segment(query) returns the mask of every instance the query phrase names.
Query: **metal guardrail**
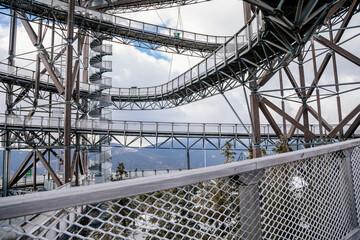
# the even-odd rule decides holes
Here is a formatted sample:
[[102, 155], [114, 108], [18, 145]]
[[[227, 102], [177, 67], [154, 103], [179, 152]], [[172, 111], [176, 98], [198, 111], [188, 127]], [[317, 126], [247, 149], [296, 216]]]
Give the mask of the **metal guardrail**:
[[[160, 136], [164, 135], [181, 136], [193, 135], [204, 136], [222, 136], [227, 138], [229, 136], [248, 136], [248, 132], [251, 132], [251, 124], [241, 125], [243, 124], [221, 123], [192, 123], [170, 122], [129, 121], [113, 120], [104, 120], [94, 119], [80, 120], [72, 119], [71, 124], [73, 131], [87, 131], [87, 133], [107, 132], [111, 134], [118, 134], [125, 135], [133, 133], [150, 134]], [[64, 118], [35, 117], [37, 116], [30, 117], [18, 115], [7, 115], [0, 114], [0, 126], [12, 127], [16, 127], [20, 129], [25, 129], [34, 128], [43, 130], [50, 129], [61, 130], [64, 126]], [[260, 124], [261, 136], [266, 137], [276, 136], [275, 133], [269, 124]], [[319, 124], [311, 124], [309, 130], [316, 134], [319, 134]], [[297, 135], [303, 135], [299, 131], [294, 134]], [[283, 128], [283, 124], [278, 124], [279, 128]], [[351, 125], [349, 124], [344, 127], [345, 130]], [[285, 126], [289, 129], [291, 124]], [[356, 133], [356, 134], [360, 133], [360, 128]]]
[[[172, 94], [199, 82], [213, 72], [218, 70], [227, 65], [228, 61], [238, 56], [241, 49], [246, 50], [252, 47], [251, 42], [256, 39], [263, 24], [261, 13], [255, 14], [247, 24], [232, 37], [224, 39], [221, 46], [210, 55], [187, 71], [170, 81], [160, 85], [148, 87], [132, 88], [113, 88], [102, 91], [104, 94], [108, 94], [115, 98], [157, 98], [166, 95]], [[5, 64], [0, 64], [0, 71], [7, 76], [21, 77], [27, 80], [33, 81], [35, 75], [35, 71], [28, 69], [16, 67], [9, 67]], [[94, 92], [98, 90], [99, 86], [95, 86], [87, 83], [80, 83], [80, 91], [88, 93]], [[51, 79], [48, 75], [42, 75], [40, 79], [41, 84], [48, 86], [53, 86], [53, 83]]]
[[[173, 239], [319, 239], [359, 239], [360, 205], [360, 139], [349, 141], [288, 153], [245, 161], [157, 176], [88, 186], [0, 199], [0, 228], [2, 236], [39, 238], [36, 234], [24, 231], [20, 226], [33, 225], [51, 232], [52, 236], [58, 238], [63, 237], [85, 239], [113, 238], [132, 239], [140, 238]], [[35, 214], [42, 215], [59, 222], [62, 228], [48, 227], [47, 223], [39, 223], [24, 216]], [[71, 220], [53, 215], [50, 211], [62, 211], [72, 216]], [[75, 206], [83, 206], [82, 211], [73, 211]]]

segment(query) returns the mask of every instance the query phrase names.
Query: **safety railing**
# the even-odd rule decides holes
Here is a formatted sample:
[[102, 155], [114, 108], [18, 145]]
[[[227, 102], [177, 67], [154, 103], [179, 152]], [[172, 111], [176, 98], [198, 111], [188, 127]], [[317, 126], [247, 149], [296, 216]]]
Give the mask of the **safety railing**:
[[[124, 135], [132, 133], [151, 134], [156, 134], [158, 135], [165, 134], [177, 136], [195, 135], [204, 136], [222, 136], [226, 137], [231, 136], [235, 137], [244, 135], [248, 137], [248, 132], [251, 132], [251, 125], [249, 124], [213, 123], [192, 123], [170, 122], [129, 121], [113, 120], [105, 120], [95, 119], [81, 120], [71, 119], [72, 130], [80, 130], [92, 132], [97, 131], [103, 131], [116, 134], [124, 134]], [[24, 128], [36, 128], [44, 130], [51, 129], [61, 130], [64, 126], [64, 118], [35, 117], [37, 116], [30, 117], [19, 115], [7, 115], [0, 114], [0, 126]], [[275, 136], [275, 132], [269, 124], [260, 124], [261, 136]], [[319, 135], [319, 124], [311, 124], [310, 129], [313, 133]], [[296, 136], [302, 135], [302, 132], [297, 129], [294, 134]], [[344, 130], [347, 130], [350, 126], [350, 124], [344, 125]], [[357, 137], [360, 133], [360, 129], [354, 132]], [[278, 124], [279, 128], [283, 129], [283, 124]], [[326, 129], [323, 129], [325, 136], [327, 133]], [[291, 125], [287, 125], [286, 128], [290, 129]]]
[[[201, 43], [205, 45], [220, 45], [226, 42], [230, 37], [228, 36], [218, 36], [203, 34], [171, 28], [143, 22], [101, 12], [84, 7], [76, 6], [75, 9], [75, 16], [81, 17], [98, 22], [100, 24], [110, 24], [115, 27], [119, 27], [133, 31], [137, 31], [144, 34], [148, 33], [149, 34], [159, 37], [163, 36], [171, 39]], [[33, 2], [47, 5], [49, 8], [53, 8], [59, 11], [68, 12], [68, 3], [57, 0], [37, 0]]]
[[[228, 61], [237, 56], [240, 51], [245, 51], [252, 48], [253, 43], [257, 38], [261, 30], [263, 23], [261, 12], [254, 14], [248, 24], [238, 31], [235, 35], [228, 39], [217, 49], [210, 55], [187, 71], [170, 81], [161, 85], [137, 88], [138, 87], [126, 88], [113, 88], [102, 91], [114, 97], [123, 98], [139, 97], [146, 98], [154, 98], [180, 91], [196, 83], [198, 83], [204, 78], [213, 72], [227, 65]], [[35, 71], [21, 68], [16, 68], [5, 71], [7, 65], [3, 64], [0, 68], [4, 73], [13, 76], [22, 77], [33, 80], [35, 75]], [[93, 86], [85, 83], [80, 83], [80, 91], [87, 92], [89, 93], [94, 91]], [[42, 75], [40, 82], [47, 85], [53, 85], [51, 78], [47, 75]], [[50, 2], [53, 0], [45, 1], [43, 2]]]
[[[359, 234], [360, 180], [360, 139], [354, 140], [256, 159], [163, 175], [88, 186], [0, 199], [0, 229], [2, 237], [23, 238], [48, 238], [47, 234], [53, 238], [100, 239], [232, 239], [245, 239], [250, 240], [271, 239], [358, 239]], [[27, 231], [23, 226], [39, 228], [39, 231]], [[63, 213], [65, 217], [58, 217], [57, 212]], [[58, 221], [57, 226], [50, 225], [53, 221]], [[36, 220], [47, 218], [47, 222]]]

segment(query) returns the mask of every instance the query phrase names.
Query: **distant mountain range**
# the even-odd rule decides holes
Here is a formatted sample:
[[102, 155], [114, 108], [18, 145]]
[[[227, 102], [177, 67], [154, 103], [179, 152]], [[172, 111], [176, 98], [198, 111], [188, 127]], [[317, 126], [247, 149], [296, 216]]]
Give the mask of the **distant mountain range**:
[[[186, 150], [161, 149], [139, 148], [123, 148], [116, 144], [112, 144], [112, 160], [110, 161], [113, 165], [111, 169], [115, 170], [119, 162], [123, 162], [125, 166], [126, 170], [132, 170], [139, 169], [137, 170], [156, 169], [183, 169], [187, 168], [187, 159]], [[190, 168], [197, 168], [204, 167], [206, 161], [206, 166], [211, 166], [221, 164], [223, 163], [225, 159], [223, 155], [221, 155], [222, 150], [209, 150], [205, 151], [201, 150], [190, 150]], [[28, 151], [11, 151], [11, 160], [10, 167], [11, 175], [13, 175], [28, 153]], [[56, 158], [52, 156], [51, 159], [51, 165], [55, 171], [58, 167], [58, 162]], [[46, 172], [44, 167], [39, 161], [37, 170], [38, 174]], [[0, 167], [2, 170], [3, 160], [2, 162], [3, 151], [0, 151], [1, 156]], [[238, 151], [234, 159], [243, 159]], [[95, 153], [89, 153], [90, 156]], [[203, 156], [206, 153], [206, 158]], [[2, 177], [2, 171], [0, 174]]]

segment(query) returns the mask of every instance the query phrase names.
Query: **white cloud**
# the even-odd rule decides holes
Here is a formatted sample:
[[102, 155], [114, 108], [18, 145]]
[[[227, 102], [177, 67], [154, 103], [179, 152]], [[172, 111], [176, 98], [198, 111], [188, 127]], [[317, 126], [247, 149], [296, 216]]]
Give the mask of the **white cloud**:
[[[159, 53], [164, 57], [160, 58], [130, 46], [113, 43], [113, 56], [106, 58], [113, 61], [113, 72], [106, 75], [112, 76], [114, 87], [129, 87], [134, 86], [141, 87], [152, 86], [164, 83], [169, 80], [169, 76], [174, 77], [189, 69], [189, 60], [191, 67], [202, 59], [165, 53]], [[207, 34], [220, 35], [232, 35], [243, 26], [242, 1], [236, 0], [214, 0], [209, 2], [181, 7], [182, 23], [184, 30]], [[181, 122], [239, 122], [221, 95], [217, 96], [173, 109], [152, 111], [113, 111], [113, 120], [172, 121]], [[171, 27], [176, 27], [178, 16], [178, 8], [170, 8], [161, 10], [122, 14], [122, 16], [156, 24], [162, 24], [162, 20]], [[246, 103], [242, 88], [225, 93], [245, 124], [250, 122]], [[338, 56], [339, 65], [338, 67], [341, 81], [357, 81], [360, 74], [359, 68]], [[28, 37], [23, 27], [19, 27], [18, 35], [17, 54], [35, 50]], [[323, 116], [330, 122], [337, 122], [337, 115], [334, 111], [335, 104], [333, 98], [322, 102]], [[0, 60], [5, 60], [7, 56], [8, 44], [8, 26], [0, 25], [0, 41], [5, 44], [0, 44]], [[345, 114], [351, 110], [358, 101], [352, 101], [353, 93], [341, 96]], [[321, 84], [333, 83], [331, 62], [325, 72]], [[359, 56], [359, 49], [356, 44], [357, 38], [343, 45], [348, 50]], [[308, 62], [306, 66], [306, 82], [308, 86], [313, 80], [312, 62]], [[296, 115], [299, 104], [286, 103], [286, 108], [291, 117]], [[263, 89], [279, 89], [279, 81], [276, 75]], [[49, 47], [50, 35], [49, 29], [43, 44]], [[298, 80], [298, 70], [292, 64], [291, 68], [294, 76]], [[17, 64], [24, 67], [29, 62], [18, 59]], [[284, 87], [291, 87], [284, 73]], [[35, 53], [22, 56], [31, 59], [35, 59]], [[274, 113], [274, 118], [280, 123], [281, 117]], [[272, 100], [279, 106], [280, 100]], [[321, 57], [318, 61], [318, 68], [321, 62]], [[61, 44], [59, 37], [56, 44]], [[311, 104], [316, 110], [316, 103]], [[34, 63], [29, 66], [35, 68]], [[356, 33], [358, 29], [351, 30]], [[340, 89], [350, 88], [345, 86]], [[266, 122], [262, 116], [262, 122]], [[172, 64], [169, 59], [173, 59]], [[294, 93], [290, 91], [286, 93]]]

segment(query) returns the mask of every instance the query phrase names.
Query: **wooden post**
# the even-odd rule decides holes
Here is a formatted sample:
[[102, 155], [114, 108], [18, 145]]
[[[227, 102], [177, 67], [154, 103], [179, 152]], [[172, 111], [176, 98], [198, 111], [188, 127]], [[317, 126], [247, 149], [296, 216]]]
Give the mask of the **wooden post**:
[[36, 186], [37, 182], [36, 184], [36, 177], [37, 173], [36, 164], [37, 163], [36, 158], [36, 154], [33, 154], [33, 190], [35, 191], [37, 189]]
[[[285, 102], [283, 98], [284, 98], [283, 84], [283, 80], [282, 69], [280, 69], [279, 72], [279, 77], [281, 93], [282, 102], [281, 100], [282, 111], [286, 112], [285, 111]], [[287, 133], [286, 120], [283, 116], [283, 135], [286, 135]]]
[[[303, 56], [301, 53], [298, 57], [299, 65], [299, 70], [301, 93], [303, 108], [303, 122], [304, 126], [308, 131], [309, 129], [309, 116], [307, 108], [307, 101], [305, 85], [305, 77], [303, 63]], [[305, 137], [305, 142], [308, 143], [309, 143], [310, 139], [309, 138], [306, 134]], [[306, 148], [309, 147], [306, 143], [305, 146]]]
[[71, 165], [71, 107], [72, 87], [72, 83], [73, 47], [74, 18], [75, 1], [73, 0], [69, 0], [68, 7], [67, 30], [67, 41], [66, 52], [66, 72], [65, 95], [65, 105], [64, 128], [64, 178], [65, 176], [64, 182], [67, 183], [71, 181], [71, 177], [72, 173], [70, 173]]

